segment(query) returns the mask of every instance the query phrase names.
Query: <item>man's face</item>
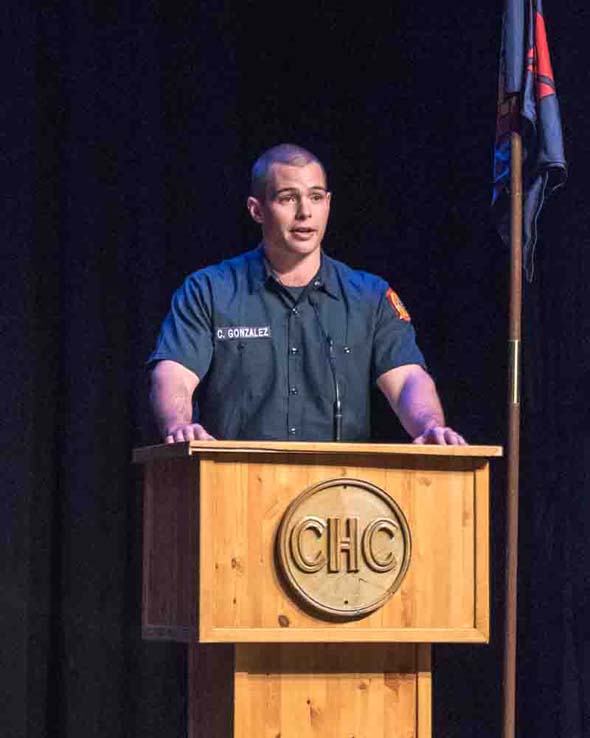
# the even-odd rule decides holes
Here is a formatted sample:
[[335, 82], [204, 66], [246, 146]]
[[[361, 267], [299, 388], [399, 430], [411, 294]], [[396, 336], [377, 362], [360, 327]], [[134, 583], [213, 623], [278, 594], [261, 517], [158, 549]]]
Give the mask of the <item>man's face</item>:
[[253, 218], [261, 224], [265, 244], [272, 250], [286, 252], [303, 256], [311, 253], [319, 249], [326, 229], [330, 208], [330, 194], [327, 190], [325, 177], [321, 166], [314, 161], [304, 166], [294, 166], [276, 163], [271, 166], [269, 179], [264, 200], [252, 197], [248, 198], [248, 208]]

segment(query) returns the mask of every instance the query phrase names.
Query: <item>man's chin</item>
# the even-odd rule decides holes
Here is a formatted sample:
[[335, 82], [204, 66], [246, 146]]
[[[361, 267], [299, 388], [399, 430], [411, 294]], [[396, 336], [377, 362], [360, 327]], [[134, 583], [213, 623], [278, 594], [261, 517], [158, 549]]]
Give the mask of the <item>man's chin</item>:
[[311, 255], [319, 251], [321, 246], [321, 242], [317, 237], [312, 240], [303, 241], [287, 238], [278, 243], [269, 243], [266, 240], [266, 247], [269, 255], [273, 254], [279, 258], [289, 255], [297, 259], [301, 259]]
[[286, 247], [293, 253], [304, 255], [312, 254], [319, 249], [321, 245], [321, 241], [315, 236], [314, 238], [306, 239], [289, 238], [285, 243]]

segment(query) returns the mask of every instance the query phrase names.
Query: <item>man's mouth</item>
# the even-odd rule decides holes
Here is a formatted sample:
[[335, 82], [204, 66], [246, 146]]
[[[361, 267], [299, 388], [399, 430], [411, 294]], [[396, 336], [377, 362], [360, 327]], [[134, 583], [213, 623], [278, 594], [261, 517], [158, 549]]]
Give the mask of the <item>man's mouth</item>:
[[308, 234], [315, 233], [315, 229], [306, 227], [298, 227], [291, 229], [291, 232], [295, 233]]

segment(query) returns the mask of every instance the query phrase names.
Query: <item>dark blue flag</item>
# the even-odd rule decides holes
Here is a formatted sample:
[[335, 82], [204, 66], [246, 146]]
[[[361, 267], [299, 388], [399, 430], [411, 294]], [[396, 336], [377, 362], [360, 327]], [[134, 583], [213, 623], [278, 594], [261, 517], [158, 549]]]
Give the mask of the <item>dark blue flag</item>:
[[503, 21], [499, 81], [497, 125], [494, 158], [494, 181], [493, 204], [499, 232], [505, 242], [509, 240], [510, 158], [510, 131], [521, 131], [523, 143], [523, 262], [528, 278], [532, 279], [534, 250], [537, 238], [537, 220], [545, 199], [554, 190], [565, 182], [567, 173], [559, 108], [551, 64], [541, 0], [506, 0]]

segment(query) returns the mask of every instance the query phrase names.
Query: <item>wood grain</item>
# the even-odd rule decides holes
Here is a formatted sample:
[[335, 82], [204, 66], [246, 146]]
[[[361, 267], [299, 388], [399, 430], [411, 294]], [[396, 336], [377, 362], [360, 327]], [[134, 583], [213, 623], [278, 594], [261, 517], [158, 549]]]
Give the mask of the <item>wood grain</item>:
[[476, 563], [475, 582], [475, 601], [476, 605], [475, 620], [478, 631], [485, 635], [486, 643], [490, 639], [490, 547], [489, 492], [489, 465], [479, 465], [475, 471], [475, 492], [476, 504], [475, 537], [477, 550], [475, 559]]
[[432, 647], [428, 644], [417, 644], [417, 738], [432, 738], [432, 674], [431, 657]]
[[147, 463], [144, 473], [144, 508], [142, 638], [147, 639], [186, 641], [195, 640], [197, 633], [198, 590], [197, 585], [198, 515], [198, 461], [194, 459], [176, 459]]
[[336, 644], [291, 644], [277, 645], [236, 645], [235, 702], [235, 738], [277, 738], [390, 738], [397, 735], [406, 738], [427, 738], [431, 712], [430, 671], [425, 658], [418, 655], [422, 646], [377, 644], [342, 647]]
[[221, 454], [235, 452], [256, 454], [283, 453], [287, 452], [292, 454], [305, 453], [328, 453], [346, 456], [362, 454], [381, 455], [409, 455], [447, 457], [495, 457], [502, 456], [502, 447], [489, 445], [449, 446], [429, 445], [316, 442], [262, 441], [192, 441], [182, 443], [166, 444], [137, 448], [133, 452], [133, 462], [138, 463], [146, 463], [155, 459], [172, 458], [179, 458], [206, 453], [217, 453]]
[[[177, 444], [138, 451], [136, 460], [145, 462], [143, 636], [189, 641], [188, 678], [188, 738], [344, 738], [431, 738], [431, 642], [485, 642], [489, 637], [489, 471], [486, 457], [502, 453], [495, 447], [467, 447], [470, 451], [426, 447], [354, 444]], [[383, 607], [364, 618], [343, 622], [323, 620], [301, 609], [279, 579], [275, 563], [275, 538], [280, 520], [293, 499], [311, 485], [342, 477], [360, 479], [381, 488], [397, 502], [410, 527], [412, 543], [411, 565], [399, 589]]]
[[[487, 620], [489, 551], [487, 540], [487, 480], [486, 461], [479, 458], [384, 455], [343, 458], [339, 455], [251, 455], [235, 453], [225, 455], [201, 453], [201, 506], [204, 523], [201, 533], [201, 604], [199, 637], [202, 641], [279, 642], [312, 640], [347, 641], [483, 642], [488, 638], [489, 624]], [[288, 593], [277, 575], [274, 559], [275, 536], [281, 517], [293, 497], [312, 485], [336, 477], [349, 477], [365, 480], [381, 487], [398, 502], [408, 522], [412, 537], [412, 561], [400, 588], [382, 608], [362, 619], [344, 623], [329, 622], [304, 612]]]

